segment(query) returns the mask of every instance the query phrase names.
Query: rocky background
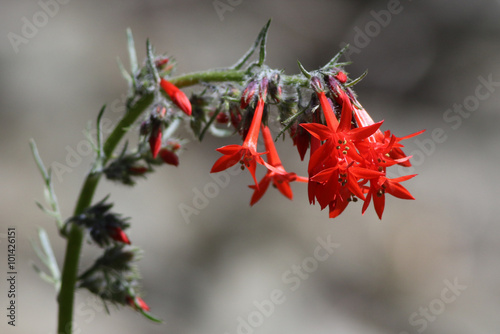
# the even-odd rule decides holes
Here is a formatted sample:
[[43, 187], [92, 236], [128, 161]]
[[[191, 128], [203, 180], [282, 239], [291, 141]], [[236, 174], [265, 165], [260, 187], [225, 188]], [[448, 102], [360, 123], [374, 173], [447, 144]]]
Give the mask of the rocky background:
[[[306, 186], [293, 184], [295, 197], [292, 203], [271, 188], [259, 204], [249, 207], [251, 177], [246, 173], [230, 179], [199, 213], [186, 219], [179, 212], [180, 205], [192, 205], [197, 193], [213, 180], [208, 171], [219, 155], [214, 149], [235, 140], [211, 138], [200, 144], [192, 138], [178, 168], [166, 166], [133, 189], [102, 182], [95, 199], [111, 194], [116, 210], [132, 218], [131, 241], [146, 251], [139, 264], [148, 303], [165, 324], [152, 324], [130, 309], [112, 310], [110, 317], [84, 290], [77, 295], [77, 328], [83, 333], [191, 333], [195, 334], [336, 333], [403, 334], [426, 333], [495, 333], [500, 327], [499, 203], [498, 196], [500, 73], [500, 2], [483, 0], [291, 1], [236, 0], [206, 1], [83, 1], [74, 0], [0, 1], [0, 170], [1, 174], [0, 229], [0, 332], [5, 333], [55, 333], [56, 323], [56, 298], [52, 287], [39, 279], [30, 264], [37, 259], [28, 240], [36, 238], [37, 227], [44, 227], [50, 234], [58, 262], [62, 264], [65, 242], [55, 234], [55, 224], [35, 206], [35, 200], [43, 201], [42, 183], [27, 144], [34, 137], [47, 166], [58, 162], [70, 168], [55, 176], [55, 186], [65, 218], [71, 214], [81, 182], [92, 160], [88, 153], [69, 160], [68, 155], [83, 150], [84, 130], [105, 102], [110, 108], [109, 119], [117, 119], [126, 85], [116, 65], [117, 56], [128, 64], [125, 29], [131, 27], [141, 59], [144, 55], [145, 42], [148, 37], [157, 49], [177, 58], [179, 73], [230, 65], [248, 48], [265, 22], [271, 17], [267, 64], [297, 74], [297, 58], [309, 69], [319, 68], [347, 43], [353, 46], [348, 56], [354, 63], [346, 69], [355, 78], [368, 68], [369, 74], [356, 88], [359, 98], [375, 120], [385, 119], [384, 127], [401, 136], [426, 128], [426, 133], [405, 143], [407, 152], [414, 155], [414, 172], [420, 175], [405, 184], [418, 200], [406, 201], [389, 198], [382, 222], [378, 220], [372, 208], [361, 217], [361, 205], [352, 205], [337, 220], [329, 220], [326, 213], [308, 204]], [[8, 225], [17, 229], [18, 294], [16, 328], [7, 325], [6, 238]], [[286, 168], [305, 175], [306, 164], [301, 162], [289, 139], [279, 147]], [[86, 246], [82, 260], [82, 269], [91, 264], [96, 252]], [[315, 260], [316, 249], [333, 244], [320, 250], [323, 261]], [[293, 268], [308, 269], [299, 275]]]

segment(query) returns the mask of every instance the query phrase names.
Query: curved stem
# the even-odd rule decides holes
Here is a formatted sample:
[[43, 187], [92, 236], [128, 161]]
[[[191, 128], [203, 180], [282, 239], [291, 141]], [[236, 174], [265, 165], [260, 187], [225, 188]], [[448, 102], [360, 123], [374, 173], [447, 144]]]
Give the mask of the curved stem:
[[[78, 275], [78, 269], [79, 261], [84, 235], [84, 229], [73, 223], [68, 236], [67, 246], [61, 279], [61, 287], [58, 299], [59, 306], [58, 321], [58, 334], [68, 334], [72, 333], [72, 320], [74, 300], [74, 293]], [[130, 108], [115, 128], [104, 144], [104, 155], [101, 162], [103, 166], [109, 158], [119, 142], [127, 132], [130, 127], [142, 113], [153, 101], [153, 95], [151, 94], [140, 99], [135, 105]], [[77, 204], [74, 211], [74, 215], [81, 214], [84, 210], [90, 206], [101, 175], [102, 174], [93, 169], [87, 176], [80, 192]]]
[[[84, 230], [79, 226], [73, 224], [68, 235], [67, 244], [61, 279], [61, 286], [60, 293], [58, 297], [59, 308], [58, 319], [58, 334], [71, 334], [73, 329], [72, 321], [75, 289], [78, 278], [78, 268], [80, 255], [84, 238]], [[87, 176], [84, 182], [74, 211], [74, 215], [80, 214], [91, 205], [93, 197], [101, 176], [98, 166], [104, 166], [111, 157], [113, 152], [120, 141], [140, 115], [150, 106], [154, 99], [154, 94], [149, 94], [144, 96], [135, 103], [126, 113], [109, 136], [103, 146], [102, 157], [98, 157], [95, 165]], [[211, 71], [191, 73], [168, 80], [178, 87], [183, 87], [195, 85], [204, 82], [243, 81], [246, 74], [244, 71], [231, 70], [213, 70]]]

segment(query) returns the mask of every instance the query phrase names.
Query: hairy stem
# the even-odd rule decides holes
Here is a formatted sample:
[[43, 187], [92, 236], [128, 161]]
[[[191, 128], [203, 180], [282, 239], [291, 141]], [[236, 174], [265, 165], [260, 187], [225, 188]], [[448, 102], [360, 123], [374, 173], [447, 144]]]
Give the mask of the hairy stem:
[[[72, 224], [68, 237], [66, 250], [61, 279], [61, 289], [58, 298], [59, 307], [58, 320], [58, 334], [68, 334], [72, 333], [73, 326], [72, 321], [75, 289], [78, 278], [78, 271], [80, 255], [84, 238], [84, 229], [75, 224]], [[96, 165], [105, 166], [106, 162], [110, 159], [115, 149], [121, 140], [141, 114], [151, 105], [154, 99], [154, 94], [149, 94], [144, 96], [140, 99], [128, 110], [109, 136], [103, 146], [102, 156], [97, 158]], [[213, 71], [200, 72], [183, 75], [169, 80], [178, 87], [185, 87], [194, 85], [204, 82], [214, 82], [233, 81], [240, 82], [244, 80], [246, 74], [244, 71], [230, 70], [211, 70]], [[74, 211], [74, 215], [80, 214], [91, 205], [94, 194], [102, 174], [99, 169], [94, 167], [87, 176], [84, 182]]]
[[[79, 261], [84, 235], [84, 230], [76, 224], [72, 224], [68, 237], [67, 245], [63, 267], [61, 281], [61, 288], [58, 300], [59, 305], [58, 322], [58, 334], [68, 334], [72, 333], [72, 321], [75, 287], [77, 282]], [[142, 113], [153, 102], [153, 94], [143, 97], [133, 106], [126, 113], [104, 144], [104, 153], [102, 164], [103, 166], [110, 157], [113, 151], [132, 125]], [[94, 194], [100, 179], [101, 173], [93, 169], [87, 176], [83, 184], [77, 204], [74, 211], [74, 215], [80, 214], [91, 205]]]

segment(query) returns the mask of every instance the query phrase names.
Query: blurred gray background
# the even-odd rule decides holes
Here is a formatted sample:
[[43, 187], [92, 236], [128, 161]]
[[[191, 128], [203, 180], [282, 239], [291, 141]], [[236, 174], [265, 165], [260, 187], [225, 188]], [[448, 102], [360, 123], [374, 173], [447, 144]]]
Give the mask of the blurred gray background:
[[[144, 43], [149, 37], [158, 52], [167, 52], [178, 60], [178, 73], [231, 65], [247, 49], [269, 17], [273, 19], [269, 35], [267, 64], [297, 74], [297, 58], [310, 70], [325, 64], [345, 43], [351, 43], [349, 74], [355, 78], [368, 68], [370, 75], [355, 88], [361, 102], [376, 120], [385, 119], [384, 127], [401, 136], [426, 128], [426, 133], [405, 143], [407, 153], [415, 155], [413, 172], [420, 175], [405, 184], [417, 201], [389, 198], [382, 222], [378, 220], [372, 207], [361, 217], [361, 204], [352, 205], [337, 219], [331, 220], [316, 206], [309, 206], [304, 184], [293, 184], [295, 198], [292, 203], [272, 188], [258, 204], [249, 208], [251, 177], [246, 173], [235, 177], [196, 215], [185, 221], [178, 208], [183, 204], [192, 206], [195, 193], [214, 181], [208, 172], [219, 155], [214, 149], [235, 140], [208, 138], [202, 145], [191, 139], [178, 167], [166, 166], [133, 189], [102, 182], [96, 195], [96, 201], [111, 193], [116, 210], [132, 218], [131, 241], [145, 251], [139, 264], [148, 303], [165, 324], [152, 324], [128, 308], [106, 315], [85, 291], [78, 292], [76, 324], [82, 333], [341, 333], [497, 333], [500, 326], [500, 264], [498, 185], [500, 77], [500, 1], [432, 1], [251, 1], [221, 0], [227, 11], [216, 11], [213, 1], [61, 1], [47, 12], [43, 5], [54, 1], [1, 1], [0, 19], [0, 163], [2, 195], [0, 211], [0, 254], [6, 254], [5, 234], [9, 225], [17, 228], [18, 266], [17, 327], [6, 326], [6, 255], [0, 257], [0, 333], [55, 333], [57, 304], [52, 287], [39, 279], [30, 266], [36, 259], [29, 243], [40, 226], [49, 231], [58, 262], [62, 264], [65, 242], [55, 234], [55, 223], [35, 206], [35, 200], [43, 201], [42, 182], [30, 154], [28, 140], [34, 137], [46, 164], [67, 163], [67, 155], [86, 139], [82, 132], [103, 104], [119, 106], [106, 115], [112, 120], [120, 116], [120, 98], [127, 88], [115, 62], [118, 57], [128, 64], [125, 29], [132, 28], [140, 58], [144, 57]], [[71, 214], [82, 180], [92, 160], [90, 155], [84, 155], [69, 170], [55, 178], [55, 187], [65, 219]], [[278, 147], [287, 170], [304, 174], [306, 169], [289, 139]], [[320, 244], [318, 238], [331, 240], [338, 247], [323, 261], [316, 264], [311, 258]], [[97, 253], [86, 245], [82, 259], [82, 270], [91, 264]], [[291, 270], [304, 265], [311, 272], [301, 277]], [[280, 304], [268, 304], [280, 290]], [[36, 30], [23, 27], [37, 22]], [[22, 38], [12, 42], [13, 33]]]

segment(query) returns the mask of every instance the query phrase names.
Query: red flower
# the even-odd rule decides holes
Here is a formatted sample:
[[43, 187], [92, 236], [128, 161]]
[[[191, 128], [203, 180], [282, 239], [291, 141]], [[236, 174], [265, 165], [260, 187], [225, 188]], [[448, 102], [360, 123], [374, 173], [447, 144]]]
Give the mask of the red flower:
[[293, 200], [293, 194], [291, 189], [289, 183], [293, 181], [302, 182], [307, 182], [307, 178], [298, 176], [294, 173], [287, 173], [284, 168], [279, 157], [269, 128], [262, 126], [262, 133], [267, 153], [267, 163], [275, 168], [273, 169], [268, 169], [267, 173], [259, 183], [258, 186], [252, 185], [248, 187], [254, 189], [250, 204], [252, 207], [264, 194], [272, 180], [274, 186], [286, 197]]
[[126, 296], [126, 302], [132, 307], [137, 310], [149, 311], [151, 309], [150, 308], [145, 302], [143, 299], [137, 296], [133, 297], [131, 296]]
[[192, 112], [192, 107], [190, 102], [186, 95], [180, 89], [170, 82], [164, 79], [160, 79], [160, 85], [163, 89], [169, 96], [174, 103], [185, 113], [190, 116]]
[[374, 133], [382, 123], [378, 123], [365, 127], [351, 129], [352, 111], [353, 107], [345, 91], [339, 90], [339, 98], [342, 102], [342, 109], [340, 123], [336, 118], [332, 108], [324, 92], [318, 89], [317, 81], [312, 87], [317, 89], [317, 93], [327, 126], [315, 123], [301, 124], [313, 137], [324, 143], [313, 151], [309, 162], [309, 199], [312, 204], [317, 199], [322, 209], [329, 205], [330, 217], [334, 218], [342, 212], [354, 195], [364, 200], [363, 192], [358, 183], [359, 179], [376, 177], [384, 174], [362, 167], [354, 166], [355, 162], [360, 163], [364, 161], [357, 151], [356, 144], [362, 141]]
[[366, 188], [367, 194], [365, 202], [362, 208], [362, 215], [365, 212], [370, 202], [371, 198], [373, 198], [374, 206], [379, 219], [382, 219], [382, 215], [385, 207], [385, 193], [388, 193], [398, 198], [412, 200], [414, 200], [414, 198], [407, 189], [403, 187], [400, 183], [409, 179], [413, 178], [416, 174], [412, 175], [409, 175], [392, 179], [389, 179], [384, 176], [380, 177], [376, 180], [370, 180], [370, 187]]
[[125, 233], [120, 227], [114, 226], [108, 226], [107, 229], [109, 237], [116, 241], [122, 242], [126, 244], [131, 244], [130, 241]]
[[[372, 143], [378, 143], [382, 145], [377, 146], [379, 149], [380, 155], [390, 159], [396, 163], [405, 167], [411, 167], [410, 158], [401, 149], [403, 146], [399, 144], [400, 141], [406, 139], [416, 136], [424, 132], [425, 130], [420, 131], [404, 137], [399, 138], [392, 135], [387, 130], [384, 135], [381, 130], [377, 130], [368, 140]], [[375, 123], [373, 120], [363, 107], [354, 109], [354, 116], [359, 127], [360, 126], [369, 126]], [[380, 148], [385, 146], [382, 153]]]
[[261, 157], [262, 153], [257, 153], [257, 143], [263, 112], [265, 95], [259, 98], [248, 133], [242, 145], [227, 145], [216, 150], [225, 156], [220, 157], [214, 164], [211, 170], [211, 173], [219, 172], [232, 166], [239, 162], [249, 170], [258, 188], [258, 184], [255, 176], [256, 166], [257, 163], [265, 165], [265, 163]]

